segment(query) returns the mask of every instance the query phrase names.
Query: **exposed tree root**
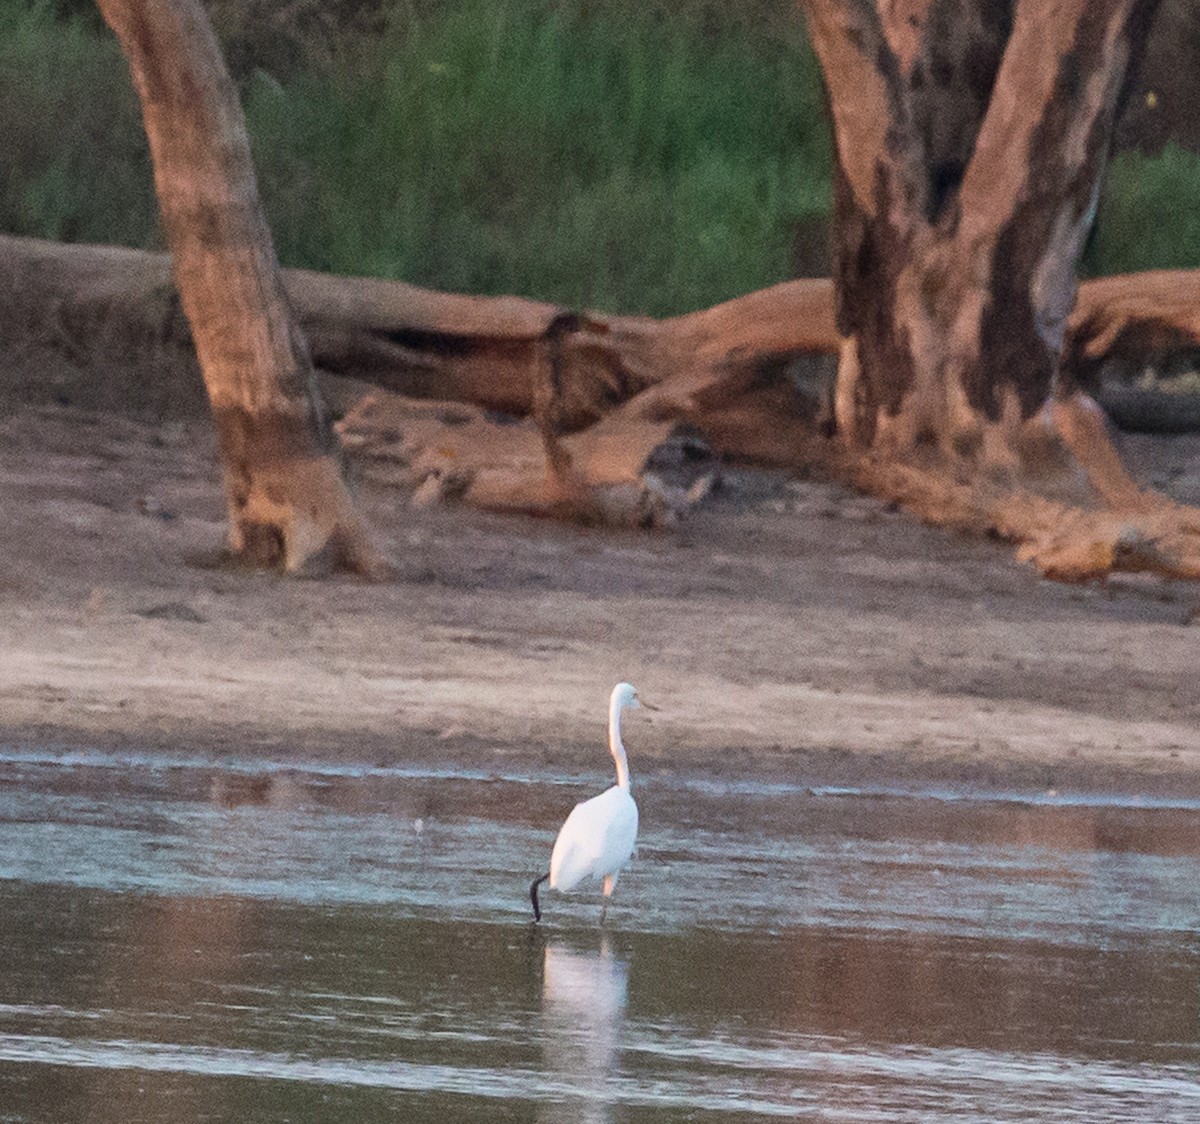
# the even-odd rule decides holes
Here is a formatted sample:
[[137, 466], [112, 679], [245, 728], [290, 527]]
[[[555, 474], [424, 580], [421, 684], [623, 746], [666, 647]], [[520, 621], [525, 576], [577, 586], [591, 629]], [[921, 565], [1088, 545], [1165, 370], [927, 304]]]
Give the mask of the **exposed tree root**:
[[1110, 511], [1087, 511], [1020, 494], [996, 505], [994, 514], [997, 531], [1005, 537], [1019, 543], [1018, 558], [1034, 563], [1045, 576], [1066, 581], [1098, 580], [1118, 572], [1143, 572], [1174, 579], [1200, 580], [1200, 509], [1164, 502], [1153, 510], [1124, 515]]
[[376, 547], [345, 486], [337, 460], [330, 455], [294, 459], [276, 469], [260, 467], [252, 476], [233, 479], [234, 472], [227, 467], [227, 492], [230, 508], [229, 555], [232, 562], [257, 568], [279, 569], [298, 576], [322, 577], [335, 570], [346, 570], [372, 581], [384, 580], [394, 575], [394, 566]]
[[956, 471], [956, 466], [868, 455], [843, 464], [847, 478], [863, 490], [906, 507], [927, 523], [995, 536], [1017, 545], [1017, 557], [1035, 565], [1045, 577], [1066, 581], [1100, 580], [1115, 572], [1143, 572], [1176, 579], [1200, 579], [1200, 509], [1181, 505], [1151, 493], [1142, 493], [1147, 501], [1133, 509], [1115, 510], [1105, 506], [1052, 499], [1025, 486], [986, 480], [971, 471]]
[[1077, 392], [1054, 399], [1049, 405], [1051, 421], [1066, 447], [1086, 473], [1091, 484], [1103, 501], [1114, 513], [1152, 510], [1158, 506], [1159, 499], [1141, 489], [1128, 473], [1108, 434], [1105, 418], [1096, 403], [1086, 394]]
[[1108, 435], [1098, 408], [1082, 393], [1055, 401], [1047, 416], [1027, 423], [1018, 449], [1026, 475], [1002, 480], [982, 474], [974, 464], [950, 463], [934, 455], [904, 459], [870, 454], [844, 462], [845, 475], [866, 492], [897, 502], [930, 523], [998, 537], [1017, 545], [1017, 558], [1034, 564], [1045, 577], [1067, 581], [1100, 580], [1115, 572], [1143, 572], [1176, 579], [1200, 579], [1200, 509], [1175, 503], [1159, 493], [1139, 488], [1126, 471]]

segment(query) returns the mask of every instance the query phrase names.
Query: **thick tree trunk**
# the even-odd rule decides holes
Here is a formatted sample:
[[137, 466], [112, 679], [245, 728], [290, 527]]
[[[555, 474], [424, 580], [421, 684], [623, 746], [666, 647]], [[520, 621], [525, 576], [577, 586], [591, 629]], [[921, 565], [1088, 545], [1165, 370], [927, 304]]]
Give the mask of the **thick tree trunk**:
[[234, 555], [249, 562], [297, 571], [341, 565], [372, 574], [385, 569], [355, 513], [341, 476], [336, 439], [318, 399], [307, 345], [293, 323], [279, 276], [272, 241], [259, 204], [248, 139], [236, 93], [200, 0], [97, 0], [101, 12], [122, 45], [141, 104], [162, 219], [183, 309], [189, 323], [220, 439], [230, 519], [229, 544]]
[[[1077, 289], [1076, 266], [1093, 219], [1116, 115], [1160, 0], [801, 0], [827, 84], [836, 150], [834, 275], [838, 328], [843, 338], [835, 397], [838, 430], [852, 453], [848, 468], [862, 486], [906, 504], [935, 521], [983, 527], [1020, 541], [1027, 556], [1056, 576], [1091, 577], [1119, 567], [1200, 576], [1200, 517], [1141, 490], [1127, 475], [1106, 433], [1103, 418], [1059, 362]], [[1028, 488], [1051, 462], [1050, 436], [1083, 469], [1106, 511], [1049, 504]]]
[[1010, 466], [1018, 430], [1055, 392], [1059, 357], [1076, 289], [1076, 264], [1092, 220], [1120, 96], [1158, 0], [880, 0], [804, 0], [812, 39], [827, 78], [837, 153], [835, 193], [835, 277], [838, 327], [845, 339], [836, 395], [839, 429], [852, 446], [902, 451], [930, 445], [955, 458]]

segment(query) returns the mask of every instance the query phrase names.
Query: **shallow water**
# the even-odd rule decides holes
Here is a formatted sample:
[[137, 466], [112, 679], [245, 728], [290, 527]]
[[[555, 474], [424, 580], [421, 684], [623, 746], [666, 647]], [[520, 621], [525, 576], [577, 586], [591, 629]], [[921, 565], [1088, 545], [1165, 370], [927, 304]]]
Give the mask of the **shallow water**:
[[571, 802], [609, 783], [606, 776], [451, 774], [450, 770], [281, 767], [255, 762], [9, 752], [0, 765], [0, 1121], [310, 1121], [340, 1119], [597, 1121], [783, 1118], [828, 1121], [1200, 1121], [1200, 806], [1085, 796], [852, 791], [659, 775], [638, 781], [643, 828], [637, 864], [623, 879], [602, 931], [595, 895], [545, 896], [546, 921], [530, 926], [526, 893]]

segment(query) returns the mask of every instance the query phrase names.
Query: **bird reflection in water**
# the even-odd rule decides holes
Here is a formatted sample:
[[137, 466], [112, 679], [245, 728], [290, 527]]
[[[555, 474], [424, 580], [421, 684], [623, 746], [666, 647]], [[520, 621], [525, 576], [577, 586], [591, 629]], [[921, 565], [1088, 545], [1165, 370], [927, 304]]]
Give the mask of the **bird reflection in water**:
[[543, 1106], [538, 1118], [544, 1124], [612, 1121], [617, 1098], [614, 1078], [619, 1062], [620, 1042], [627, 997], [628, 963], [613, 951], [604, 936], [597, 951], [571, 950], [558, 943], [548, 944], [544, 952], [542, 1007], [543, 1046], [547, 1075], [556, 1087], [570, 1091]]

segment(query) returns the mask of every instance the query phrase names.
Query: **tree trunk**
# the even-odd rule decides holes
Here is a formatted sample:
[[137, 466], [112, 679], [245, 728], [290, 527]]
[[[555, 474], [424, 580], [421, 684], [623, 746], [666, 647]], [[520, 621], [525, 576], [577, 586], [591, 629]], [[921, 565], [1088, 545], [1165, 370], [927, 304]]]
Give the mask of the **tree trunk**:
[[310, 571], [340, 564], [373, 575], [386, 568], [370, 544], [342, 480], [337, 441], [318, 398], [307, 345], [293, 323], [281, 282], [272, 242], [259, 202], [247, 135], [237, 95], [200, 0], [97, 0], [100, 10], [122, 45], [142, 107], [162, 220], [183, 308], [190, 326], [220, 440], [230, 520], [229, 545], [233, 555], [252, 564]]
[[[985, 528], [1021, 542], [1023, 554], [1057, 577], [1087, 578], [1122, 568], [1200, 577], [1200, 515], [1140, 489], [1124, 471], [1099, 412], [1059, 363], [1077, 288], [1076, 268], [1096, 207], [1115, 119], [1159, 0], [801, 0], [826, 81], [835, 142], [834, 273], [837, 326], [843, 338], [835, 395], [837, 430], [852, 453], [847, 467], [860, 486], [908, 505], [933, 521]], [[1082, 468], [1105, 510], [1051, 503], [1026, 486], [1064, 455]]]
[[839, 431], [852, 446], [902, 451], [929, 446], [955, 458], [1011, 467], [1017, 430], [1052, 397], [1074, 389], [1057, 381], [1059, 358], [1076, 289], [1076, 265], [1091, 224], [1121, 94], [1158, 0], [880, 0], [804, 0], [811, 36], [827, 80], [837, 153], [835, 192], [835, 278], [838, 327], [844, 338], [836, 396]]

